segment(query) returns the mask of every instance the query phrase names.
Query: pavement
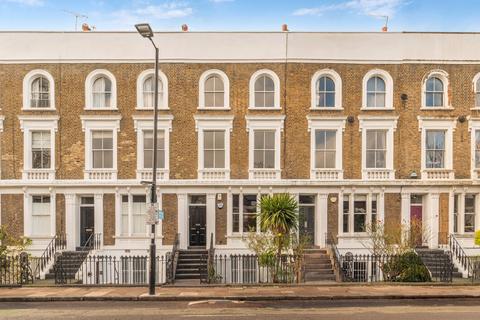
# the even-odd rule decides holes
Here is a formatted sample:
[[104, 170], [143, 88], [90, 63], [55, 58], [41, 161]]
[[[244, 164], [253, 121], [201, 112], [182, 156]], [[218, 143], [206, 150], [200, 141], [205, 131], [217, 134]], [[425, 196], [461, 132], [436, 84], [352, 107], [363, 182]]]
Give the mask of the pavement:
[[360, 285], [350, 284], [344, 285], [258, 286], [231, 286], [211, 287], [207, 286], [157, 287], [155, 296], [147, 295], [148, 287], [89, 287], [81, 286], [0, 288], [0, 302], [34, 302], [57, 301], [195, 301], [218, 300], [255, 301], [321, 300], [392, 299], [480, 299], [480, 286], [468, 285], [385, 285], [381, 284], [369, 285]]

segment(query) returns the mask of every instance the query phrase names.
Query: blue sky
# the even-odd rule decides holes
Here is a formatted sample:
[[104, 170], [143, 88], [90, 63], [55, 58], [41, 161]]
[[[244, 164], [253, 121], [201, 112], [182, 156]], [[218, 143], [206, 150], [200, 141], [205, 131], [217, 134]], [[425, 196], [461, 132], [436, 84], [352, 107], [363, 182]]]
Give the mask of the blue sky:
[[380, 31], [384, 21], [380, 16], [386, 15], [390, 16], [389, 27], [390, 31], [480, 31], [480, 0], [319, 0], [315, 1], [301, 0], [62, 0], [0, 0], [0, 30], [52, 30], [73, 31], [75, 26], [75, 17], [66, 11], [82, 13], [89, 19], [80, 18], [79, 25], [84, 22], [94, 25], [98, 31], [123, 30], [133, 30], [133, 25], [138, 22], [150, 22], [155, 30], [180, 30], [180, 26], [186, 22], [192, 31], [230, 30], [249, 31], [279, 31], [283, 23], [287, 23], [291, 31]]

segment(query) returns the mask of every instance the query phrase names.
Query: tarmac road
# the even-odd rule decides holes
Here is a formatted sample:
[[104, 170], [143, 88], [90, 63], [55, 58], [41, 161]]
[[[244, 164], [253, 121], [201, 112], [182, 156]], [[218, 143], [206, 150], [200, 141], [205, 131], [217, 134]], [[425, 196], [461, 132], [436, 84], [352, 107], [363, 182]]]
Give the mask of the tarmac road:
[[0, 319], [63, 319], [167, 319], [171, 320], [186, 319], [224, 319], [239, 320], [247, 319], [284, 320], [289, 319], [368, 320], [386, 319], [391, 320], [407, 319], [412, 320], [440, 320], [447, 319], [476, 320], [480, 319], [480, 299], [458, 299], [448, 300], [444, 299], [392, 300], [359, 300], [355, 299], [336, 301], [261, 301], [251, 302], [229, 301], [161, 302], [134, 301], [72, 302], [6, 302], [0, 303]]

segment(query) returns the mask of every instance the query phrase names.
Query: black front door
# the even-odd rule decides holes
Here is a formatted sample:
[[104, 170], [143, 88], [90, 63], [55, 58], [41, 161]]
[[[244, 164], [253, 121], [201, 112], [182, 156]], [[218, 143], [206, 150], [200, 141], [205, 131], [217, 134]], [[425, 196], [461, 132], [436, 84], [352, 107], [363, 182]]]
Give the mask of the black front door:
[[306, 242], [307, 246], [314, 246], [315, 236], [315, 196], [307, 195], [299, 195], [299, 236]]
[[80, 207], [80, 246], [84, 246], [87, 242], [91, 235], [94, 234], [94, 201], [93, 197], [82, 197]]
[[189, 212], [189, 246], [206, 246], [206, 197], [203, 195], [193, 195], [190, 197]]

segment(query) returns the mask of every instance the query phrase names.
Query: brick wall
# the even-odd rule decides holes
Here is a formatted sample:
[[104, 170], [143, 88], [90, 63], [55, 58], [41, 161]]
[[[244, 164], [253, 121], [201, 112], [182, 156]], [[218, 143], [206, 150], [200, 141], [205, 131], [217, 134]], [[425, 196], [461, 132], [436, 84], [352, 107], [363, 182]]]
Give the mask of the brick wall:
[[1, 220], [2, 224], [6, 229], [9, 234], [14, 237], [18, 237], [23, 236], [24, 232], [24, 214], [23, 212], [24, 198], [23, 194], [1, 194]]
[[[401, 194], [393, 193], [384, 193], [385, 211], [384, 222], [385, 228], [385, 232], [389, 234], [393, 234], [393, 233], [397, 232], [401, 233], [401, 228], [402, 224], [401, 219]], [[398, 234], [398, 239], [400, 239], [400, 234]]]
[[65, 224], [65, 198], [64, 194], [56, 194], [56, 205], [55, 209], [56, 229], [56, 234], [64, 234], [66, 233]]
[[[462, 65], [404, 64], [398, 65], [291, 63], [286, 66], [282, 64], [247, 63], [243, 64], [179, 64], [171, 63], [160, 65], [169, 82], [169, 111], [160, 112], [174, 115], [170, 149], [171, 179], [191, 179], [197, 177], [197, 137], [193, 114], [230, 114], [235, 116], [231, 144], [235, 149], [235, 156], [231, 158], [231, 178], [248, 178], [248, 134], [245, 129], [245, 114], [286, 114], [285, 130], [282, 136], [282, 164], [284, 178], [309, 178], [310, 147], [306, 116], [314, 114], [342, 116], [375, 115], [396, 115], [400, 117], [395, 136], [395, 166], [397, 178], [408, 178], [410, 171], [420, 171], [420, 138], [417, 116], [446, 116], [457, 117], [461, 115], [480, 116], [479, 111], [469, 110], [473, 105], [472, 79], [480, 69], [480, 65]], [[79, 115], [90, 114], [122, 114], [121, 131], [118, 137], [118, 157], [119, 179], [135, 178], [136, 158], [136, 136], [131, 115], [146, 114], [150, 112], [136, 110], [136, 79], [141, 72], [152, 67], [150, 64], [68, 64], [0, 64], [0, 86], [8, 89], [8, 94], [0, 94], [1, 115], [5, 115], [4, 130], [2, 134], [2, 175], [4, 179], [20, 179], [23, 162], [23, 140], [17, 116], [21, 114], [58, 114], [60, 118], [56, 140], [57, 179], [82, 179], [84, 167], [84, 136]], [[34, 69], [44, 69], [51, 73], [55, 80], [57, 110], [48, 112], [22, 111], [22, 81], [26, 73]], [[115, 75], [117, 82], [117, 99], [118, 111], [84, 111], [84, 85], [86, 77], [92, 70], [106, 68]], [[317, 71], [325, 68], [333, 68], [341, 76], [343, 84], [343, 111], [322, 111], [310, 110], [310, 83], [312, 75]], [[267, 68], [276, 72], [280, 78], [282, 110], [268, 111], [248, 110], [248, 88], [250, 76], [257, 70]], [[361, 111], [363, 75], [373, 68], [384, 69], [391, 74], [394, 84], [394, 111]], [[223, 70], [230, 79], [230, 111], [198, 111], [198, 79], [203, 72], [215, 68]], [[425, 75], [433, 69], [442, 69], [449, 73], [450, 89], [453, 110], [431, 111], [420, 110], [422, 81]], [[345, 178], [361, 178], [361, 137], [357, 118], [353, 124], [347, 124], [344, 134], [344, 160]], [[467, 123], [458, 123], [454, 135], [454, 167], [458, 178], [468, 177], [470, 173], [470, 163], [464, 160], [470, 157], [470, 136]], [[408, 103], [403, 106], [400, 97], [403, 92], [409, 95]]]
[[[341, 201], [341, 199], [339, 199], [339, 195], [337, 193], [333, 193], [328, 195], [327, 204], [328, 209], [327, 216], [327, 224], [328, 222], [327, 231], [329, 236], [332, 235], [330, 236], [336, 237], [338, 234], [338, 211], [339, 201]], [[331, 200], [336, 199], [335, 202]]]
[[441, 193], [439, 199], [439, 244], [447, 244], [448, 242], [448, 235], [449, 213], [449, 194], [447, 193]]
[[178, 209], [178, 200], [176, 194], [162, 194], [162, 203], [164, 214], [164, 218], [162, 226], [163, 236], [163, 245], [172, 245], [174, 241], [175, 236], [178, 231], [178, 217], [177, 213]]
[[216, 204], [215, 211], [216, 209], [215, 235], [215, 241], [217, 245], [226, 245], [227, 243], [227, 214], [228, 208], [227, 195], [225, 192], [222, 196], [223, 208], [219, 209], [217, 205], [218, 201], [216, 199]]
[[114, 235], [115, 237], [115, 194], [103, 194], [103, 213], [104, 217], [103, 230], [103, 240], [105, 245], [115, 245], [115, 240]]

